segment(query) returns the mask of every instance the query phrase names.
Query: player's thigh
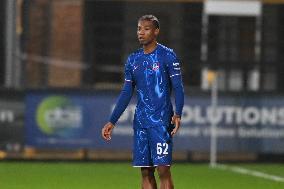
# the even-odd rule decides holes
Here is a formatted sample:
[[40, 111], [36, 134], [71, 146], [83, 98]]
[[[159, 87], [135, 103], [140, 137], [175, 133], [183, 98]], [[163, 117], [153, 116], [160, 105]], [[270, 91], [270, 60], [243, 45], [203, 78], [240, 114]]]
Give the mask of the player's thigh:
[[170, 130], [168, 128], [164, 127], [160, 126], [162, 127], [154, 127], [150, 129], [149, 134], [149, 138], [151, 153], [153, 162], [155, 166], [159, 166], [164, 165], [162, 166], [167, 166], [171, 165], [172, 157], [172, 150], [173, 146], [172, 137], [170, 134]]
[[133, 156], [133, 166], [138, 167], [145, 167], [152, 166], [153, 164], [151, 160], [151, 155], [149, 145], [147, 130], [145, 129], [134, 129], [134, 136]]

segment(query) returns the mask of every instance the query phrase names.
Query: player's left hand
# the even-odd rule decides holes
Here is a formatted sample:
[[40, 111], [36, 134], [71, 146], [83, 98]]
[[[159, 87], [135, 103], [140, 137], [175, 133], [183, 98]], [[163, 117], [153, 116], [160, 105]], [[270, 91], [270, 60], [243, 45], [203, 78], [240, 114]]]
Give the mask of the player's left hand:
[[172, 119], [171, 123], [175, 125], [175, 127], [172, 131], [171, 134], [172, 136], [177, 133], [178, 129], [179, 131], [180, 123], [181, 119], [179, 115], [174, 115], [173, 117], [172, 115]]

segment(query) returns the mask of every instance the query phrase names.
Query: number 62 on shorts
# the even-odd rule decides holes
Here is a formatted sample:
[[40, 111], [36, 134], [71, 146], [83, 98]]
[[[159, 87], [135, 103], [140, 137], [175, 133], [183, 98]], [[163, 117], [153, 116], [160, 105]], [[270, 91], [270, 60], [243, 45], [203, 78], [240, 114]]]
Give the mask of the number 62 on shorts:
[[157, 150], [157, 154], [160, 155], [167, 155], [168, 153], [168, 144], [166, 143], [157, 143], [156, 148]]

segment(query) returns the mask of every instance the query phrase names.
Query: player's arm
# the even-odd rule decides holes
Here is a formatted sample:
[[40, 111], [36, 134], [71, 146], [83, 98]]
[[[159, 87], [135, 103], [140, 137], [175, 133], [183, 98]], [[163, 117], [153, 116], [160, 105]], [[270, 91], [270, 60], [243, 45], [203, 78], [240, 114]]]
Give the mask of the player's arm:
[[118, 120], [127, 107], [131, 99], [133, 93], [133, 89], [134, 87], [131, 81], [125, 81], [124, 85], [119, 96], [117, 100], [116, 105], [110, 117], [109, 122], [115, 125]]
[[183, 86], [182, 79], [181, 75], [177, 76], [175, 76], [171, 78], [171, 81], [174, 93], [175, 99], [175, 106], [176, 106], [175, 110], [175, 114], [176, 116], [181, 118], [182, 114], [182, 112], [184, 104], [184, 90]]
[[172, 118], [172, 124], [176, 125], [171, 134], [174, 135], [178, 130], [180, 126], [181, 117], [182, 115], [182, 111], [184, 104], [184, 91], [182, 79], [180, 63], [175, 54], [176, 53], [173, 53], [169, 55], [169, 59], [168, 70], [171, 80], [172, 87], [174, 92], [175, 102], [175, 113], [173, 117]]
[[125, 81], [124, 85], [119, 96], [117, 100], [116, 105], [111, 115], [108, 123], [106, 124], [105, 125], [102, 130], [102, 137], [106, 140], [110, 140], [111, 138], [112, 131], [116, 123], [120, 117], [127, 107], [131, 99], [133, 93], [133, 89], [134, 87], [131, 81]]
[[176, 108], [175, 113], [172, 118], [172, 124], [176, 125], [175, 126], [175, 127], [171, 133], [171, 135], [175, 135], [178, 130], [180, 126], [182, 111], [184, 104], [184, 91], [181, 76], [177, 77], [174, 77], [171, 79], [174, 92], [175, 98], [175, 104]]
[[125, 110], [129, 103], [131, 99], [135, 85], [133, 81], [133, 78], [130, 63], [130, 58], [128, 58], [127, 62], [125, 65], [125, 82], [119, 96], [117, 100], [116, 105], [110, 117], [109, 121], [102, 129], [102, 137], [106, 140], [110, 140], [111, 138], [112, 130], [113, 130], [116, 123], [122, 114]]

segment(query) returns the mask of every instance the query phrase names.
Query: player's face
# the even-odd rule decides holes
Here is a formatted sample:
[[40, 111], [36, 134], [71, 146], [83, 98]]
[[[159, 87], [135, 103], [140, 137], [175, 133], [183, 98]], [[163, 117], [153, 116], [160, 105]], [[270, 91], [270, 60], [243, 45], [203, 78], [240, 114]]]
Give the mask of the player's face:
[[137, 35], [139, 41], [141, 45], [146, 45], [150, 44], [155, 41], [159, 33], [159, 29], [155, 28], [155, 27], [152, 21], [143, 20], [138, 22]]

